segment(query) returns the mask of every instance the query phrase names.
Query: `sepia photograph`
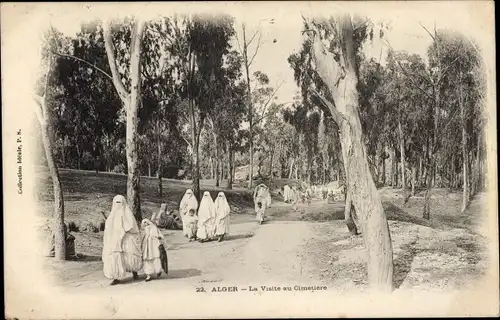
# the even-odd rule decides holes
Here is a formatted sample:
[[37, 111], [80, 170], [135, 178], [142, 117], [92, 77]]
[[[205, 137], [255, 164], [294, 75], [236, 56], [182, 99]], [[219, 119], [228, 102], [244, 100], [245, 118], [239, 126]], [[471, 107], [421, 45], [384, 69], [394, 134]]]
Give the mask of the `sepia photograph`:
[[2, 3], [1, 12], [2, 62], [2, 111], [4, 226], [5, 319], [238, 318], [500, 316], [497, 188], [496, 85], [494, 2], [490, 1], [247, 2]]

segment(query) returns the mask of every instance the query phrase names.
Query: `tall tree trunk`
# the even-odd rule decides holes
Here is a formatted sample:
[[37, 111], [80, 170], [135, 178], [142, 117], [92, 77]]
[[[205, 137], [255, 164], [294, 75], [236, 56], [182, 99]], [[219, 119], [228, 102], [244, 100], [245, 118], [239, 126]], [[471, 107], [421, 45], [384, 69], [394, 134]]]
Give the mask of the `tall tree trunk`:
[[411, 195], [414, 196], [415, 194], [415, 188], [417, 181], [417, 170], [416, 165], [413, 165], [412, 168], [412, 183], [411, 188], [412, 186]]
[[477, 146], [474, 170], [473, 186], [474, 184], [473, 196], [477, 193], [479, 189], [480, 173], [480, 167], [481, 147], [481, 133], [480, 130], [477, 134]]
[[78, 141], [76, 145], [77, 153], [77, 169], [80, 170], [81, 170], [81, 153]]
[[402, 128], [401, 121], [399, 121], [398, 124], [399, 133], [400, 137], [400, 144], [401, 164], [401, 183], [403, 191], [403, 193], [405, 193], [406, 187], [405, 166], [405, 155], [404, 138], [404, 134]]
[[137, 134], [137, 125], [138, 105], [140, 100], [141, 76], [141, 49], [142, 35], [146, 24], [140, 20], [133, 23], [131, 34], [131, 45], [130, 49], [131, 53], [130, 65], [131, 87], [130, 95], [125, 89], [121, 80], [117, 69], [112, 40], [111, 29], [109, 25], [105, 25], [104, 35], [105, 45], [114, 85], [125, 107], [126, 113], [126, 146], [127, 170], [127, 201], [137, 221], [142, 221], [142, 216], [140, 206], [140, 198], [139, 194], [140, 180], [138, 165]]
[[273, 179], [273, 166], [274, 150], [274, 145], [271, 150], [270, 164], [269, 177], [270, 177], [269, 180], [269, 184], [270, 186]]
[[137, 132], [138, 118], [137, 120], [138, 111], [138, 107], [141, 95], [140, 91], [141, 87], [141, 46], [142, 32], [145, 25], [141, 22], [139, 27], [136, 22], [132, 30], [130, 70], [131, 76], [131, 87], [130, 102], [128, 106], [127, 115], [126, 135], [127, 145], [126, 152], [127, 156], [128, 170], [127, 193], [128, 203], [138, 222], [141, 221], [142, 217], [140, 206], [140, 179], [138, 167]]
[[354, 236], [359, 234], [357, 228], [356, 224], [353, 218], [353, 211], [355, 210], [353, 205], [351, 192], [350, 194], [349, 189], [346, 182], [345, 202], [344, 215], [344, 220], [349, 232]]
[[290, 167], [289, 172], [288, 179], [292, 179], [293, 173], [293, 168], [295, 160], [296, 159], [292, 158], [290, 163]]
[[[335, 106], [323, 97], [322, 101], [329, 107], [333, 117], [340, 129], [342, 152], [349, 190], [356, 212], [361, 215], [362, 232], [368, 256], [367, 262], [368, 282], [372, 288], [384, 291], [392, 291], [393, 285], [393, 267], [392, 244], [388, 224], [380, 197], [370, 172], [360, 119], [358, 112], [359, 102], [357, 88], [357, 81], [352, 21], [350, 15], [343, 15], [336, 26], [341, 48], [340, 53], [340, 69], [331, 53], [323, 49], [317, 33], [313, 45], [316, 66], [316, 70], [327, 86], [334, 100]], [[339, 78], [342, 73], [343, 77]]]
[[423, 178], [423, 161], [421, 155], [419, 158], [419, 167], [418, 171], [419, 177], [419, 185], [423, 184], [421, 183]]
[[54, 242], [55, 258], [58, 260], [66, 260], [66, 236], [64, 218], [64, 199], [58, 169], [55, 163], [54, 159], [52, 137], [50, 130], [50, 126], [46, 123], [50, 120], [50, 115], [46, 111], [45, 106], [45, 102], [42, 102], [43, 106], [41, 106], [43, 114], [40, 120], [42, 140], [47, 162], [52, 179], [54, 198], [54, 214], [52, 224], [52, 234], [54, 237]]
[[51, 230], [54, 241], [54, 252], [56, 260], [66, 260], [66, 227], [64, 221], [64, 201], [62, 188], [59, 175], [58, 169], [54, 160], [54, 153], [53, 132], [51, 132], [51, 118], [46, 106], [47, 90], [50, 81], [52, 69], [52, 57], [49, 57], [49, 63], [46, 77], [43, 97], [37, 101], [38, 107], [36, 111], [37, 118], [39, 122], [41, 130], [42, 141], [46, 157], [47, 164], [51, 175], [53, 185], [54, 199], [54, 213]]
[[465, 211], [467, 207], [469, 199], [469, 170], [468, 166], [469, 162], [468, 160], [467, 139], [466, 117], [465, 112], [465, 106], [463, 102], [462, 90], [461, 81], [461, 74], [460, 72], [459, 83], [459, 100], [461, 116], [462, 145], [463, 163], [463, 197], [462, 201], [461, 212]]
[[246, 73], [248, 100], [249, 114], [248, 112], [249, 120], [249, 154], [250, 158], [249, 171], [249, 177], [248, 188], [252, 190], [253, 184], [253, 124], [253, 109], [251, 97], [251, 91], [249, 70], [250, 64], [248, 57], [248, 45], [246, 37], [245, 25], [242, 26], [243, 32], [243, 56], [245, 69]]
[[455, 166], [455, 154], [453, 153], [451, 157], [450, 171], [449, 178], [449, 192], [452, 192], [454, 189], [455, 177], [455, 173], [456, 169]]
[[427, 161], [428, 165], [426, 166], [427, 182], [426, 191], [424, 201], [423, 218], [429, 220], [430, 218], [430, 207], [431, 193], [436, 166], [437, 158], [437, 146], [439, 119], [440, 93], [439, 88], [434, 88], [434, 105], [432, 106], [434, 113], [434, 125], [432, 139], [428, 146], [429, 161]]
[[385, 150], [384, 152], [384, 158], [382, 160], [382, 185], [385, 186], [386, 186], [386, 165]]
[[220, 164], [219, 154], [218, 139], [217, 135], [214, 134], [214, 139], [215, 147], [214, 152], [215, 150], [215, 173], [216, 187], [219, 187], [220, 183], [220, 173], [219, 162]]
[[160, 130], [159, 121], [158, 119], [157, 128], [157, 143], [158, 155], [157, 172], [158, 184], [158, 188], [157, 186], [159, 196], [162, 197], [162, 179], [161, 160], [161, 147]]
[[234, 159], [234, 155], [233, 151], [231, 147], [228, 148], [229, 156], [229, 171], [228, 169], [229, 175], [228, 180], [227, 189], [231, 190], [232, 189], [233, 179], [233, 173]]
[[193, 149], [192, 156], [192, 185], [193, 193], [197, 199], [200, 199], [200, 178], [199, 155], [199, 140], [196, 125], [196, 120], [194, 110], [194, 102], [190, 98], [189, 102], [191, 129], [191, 137]]

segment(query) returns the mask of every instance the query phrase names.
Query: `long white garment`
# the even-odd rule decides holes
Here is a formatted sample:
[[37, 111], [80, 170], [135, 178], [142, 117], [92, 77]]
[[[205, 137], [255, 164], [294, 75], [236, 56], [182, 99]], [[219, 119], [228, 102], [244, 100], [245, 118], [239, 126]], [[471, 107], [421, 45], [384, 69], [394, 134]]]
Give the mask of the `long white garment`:
[[150, 275], [154, 275], [163, 271], [160, 258], [160, 252], [159, 248], [160, 244], [163, 244], [163, 235], [158, 229], [155, 224], [148, 219], [143, 219], [141, 225], [144, 232], [142, 238], [141, 244], [142, 250], [143, 266], [143, 270], [145, 274]]
[[198, 210], [198, 220], [197, 239], [204, 240], [212, 238], [214, 234], [215, 210], [215, 206], [212, 198], [209, 192], [205, 191], [201, 200], [199, 209]]
[[186, 219], [186, 216], [191, 209], [195, 210], [195, 212], [198, 208], [198, 202], [195, 195], [194, 195], [192, 190], [191, 189], [187, 189], [180, 203], [179, 209], [179, 213], [180, 213], [183, 225], [183, 232], [184, 236], [188, 236], [189, 232], [187, 224], [188, 219]]
[[284, 202], [288, 202], [290, 199], [290, 187], [287, 185], [285, 185], [284, 188]]
[[219, 192], [219, 193], [215, 201], [215, 210], [216, 214], [215, 225], [215, 236], [227, 235], [229, 233], [230, 211], [230, 207], [225, 196], [224, 192]]
[[138, 272], [142, 267], [142, 254], [139, 243], [139, 230], [136, 220], [126, 202], [125, 198], [120, 195], [114, 196], [111, 212], [107, 218], [105, 224], [103, 243], [102, 259], [103, 263], [103, 271], [106, 278], [120, 280], [125, 278], [127, 272]]
[[[257, 204], [257, 203], [256, 199], [260, 199], [265, 198], [266, 202], [266, 208], [269, 208], [271, 205], [271, 195], [269, 190], [267, 186], [263, 184], [261, 184], [257, 186], [254, 191], [254, 199], [255, 207]], [[256, 211], [257, 211], [257, 207], [256, 206]]]

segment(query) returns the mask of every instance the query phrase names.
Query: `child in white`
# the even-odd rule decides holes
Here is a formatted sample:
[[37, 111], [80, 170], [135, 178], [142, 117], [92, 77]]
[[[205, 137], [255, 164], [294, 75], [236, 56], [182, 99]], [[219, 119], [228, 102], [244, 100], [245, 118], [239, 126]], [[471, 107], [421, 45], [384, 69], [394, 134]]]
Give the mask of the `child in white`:
[[160, 257], [160, 245], [163, 244], [163, 240], [164, 238], [162, 234], [158, 229], [155, 224], [148, 219], [143, 219], [141, 225], [143, 232], [142, 243], [143, 269], [144, 272], [147, 276], [146, 281], [150, 281], [152, 275], [156, 275], [159, 278], [161, 274], [163, 269], [162, 264]]

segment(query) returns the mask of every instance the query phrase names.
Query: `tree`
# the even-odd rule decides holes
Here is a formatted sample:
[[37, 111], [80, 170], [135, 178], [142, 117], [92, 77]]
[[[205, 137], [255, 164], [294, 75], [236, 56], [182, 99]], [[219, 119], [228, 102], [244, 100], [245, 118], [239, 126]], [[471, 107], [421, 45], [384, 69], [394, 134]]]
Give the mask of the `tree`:
[[130, 79], [131, 87], [129, 92], [125, 89], [117, 67], [117, 61], [115, 57], [115, 49], [113, 45], [112, 30], [112, 24], [104, 24], [104, 38], [108, 60], [112, 75], [114, 85], [123, 104], [126, 114], [126, 146], [127, 168], [127, 201], [135, 217], [139, 221], [143, 220], [140, 208], [139, 186], [140, 187], [138, 164], [138, 154], [137, 150], [138, 140], [137, 130], [138, 122], [138, 108], [141, 97], [140, 93], [141, 85], [141, 42], [145, 24], [142, 20], [133, 20], [131, 28], [130, 57]]
[[50, 96], [53, 95], [51, 88], [51, 74], [53, 71], [53, 62], [54, 58], [52, 52], [52, 48], [60, 45], [61, 40], [57, 38], [57, 35], [52, 28], [46, 36], [46, 42], [44, 46], [42, 55], [47, 65], [47, 69], [42, 87], [37, 90], [42, 92], [34, 97], [37, 104], [36, 113], [37, 119], [40, 125], [43, 145], [47, 162], [52, 179], [54, 195], [54, 213], [52, 225], [52, 231], [54, 238], [54, 244], [55, 258], [58, 260], [66, 260], [66, 233], [64, 221], [64, 200], [62, 188], [59, 176], [59, 172], [54, 160], [54, 155], [53, 148], [54, 148], [52, 127], [53, 125], [50, 109]]
[[[352, 196], [352, 203], [360, 215], [363, 234], [368, 255], [367, 269], [369, 282], [372, 287], [382, 290], [388, 291], [392, 290], [393, 263], [392, 256], [392, 244], [388, 224], [381, 201], [369, 168], [361, 124], [358, 111], [359, 105], [359, 98], [357, 90], [358, 75], [357, 68], [356, 53], [364, 36], [356, 33], [350, 15], [344, 15], [338, 18], [325, 21], [312, 20], [310, 26], [306, 22], [306, 29], [312, 30], [309, 34], [311, 45], [311, 51], [315, 64], [315, 69], [324, 84], [323, 93], [315, 92], [321, 101], [328, 109], [340, 129], [342, 152], [346, 173], [348, 195]], [[321, 41], [320, 33], [333, 37], [330, 48], [326, 47]]]

